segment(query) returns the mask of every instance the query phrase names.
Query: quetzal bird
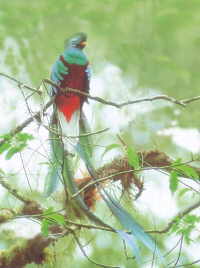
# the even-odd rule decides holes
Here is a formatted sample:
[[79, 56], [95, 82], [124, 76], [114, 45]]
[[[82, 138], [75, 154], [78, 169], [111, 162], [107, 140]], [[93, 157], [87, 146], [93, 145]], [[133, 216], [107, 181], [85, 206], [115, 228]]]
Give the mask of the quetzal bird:
[[[79, 136], [79, 121], [82, 108], [83, 104], [87, 97], [71, 92], [65, 90], [68, 88], [77, 89], [84, 92], [89, 92], [90, 69], [88, 60], [83, 50], [86, 45], [87, 37], [85, 33], [78, 33], [65, 41], [65, 50], [58, 58], [55, 62], [52, 68], [51, 76], [51, 80], [57, 84], [61, 89], [59, 90], [53, 86], [53, 92], [56, 96], [55, 99], [55, 103], [57, 110], [57, 114], [60, 124], [63, 136]], [[70, 138], [64, 142], [65, 148], [69, 151], [73, 150], [71, 145], [74, 145], [78, 140], [73, 138], [71, 140]]]
[[[89, 173], [93, 179], [97, 179], [97, 175], [93, 167], [91, 153], [92, 149], [90, 144], [86, 138], [66, 138], [69, 136], [79, 136], [79, 126], [83, 131], [85, 128], [84, 122], [80, 120], [83, 104], [86, 99], [85, 97], [66, 90], [68, 88], [77, 89], [85, 92], [89, 91], [90, 68], [88, 60], [83, 50], [86, 44], [87, 36], [83, 33], [78, 33], [66, 41], [64, 51], [54, 63], [51, 74], [51, 80], [61, 88], [52, 87], [52, 91], [55, 96], [55, 105], [56, 111], [51, 121], [51, 125], [54, 130], [61, 131], [62, 137], [62, 142], [59, 135], [54, 132], [50, 132], [52, 149], [52, 159], [51, 168], [46, 181], [46, 194], [50, 195], [55, 189], [59, 176], [63, 182], [64, 186], [67, 190], [67, 197], [72, 196], [79, 190], [73, 178], [73, 169], [71, 165], [70, 154], [66, 154], [65, 151], [70, 152], [75, 151], [85, 163]], [[154, 241], [122, 206], [108, 192], [97, 185], [101, 196], [112, 213], [120, 223], [124, 230], [118, 230], [110, 226], [90, 211], [80, 195], [76, 195], [75, 199], [76, 205], [91, 221], [98, 225], [111, 228], [115, 232], [132, 248], [134, 256], [136, 256], [137, 261], [141, 262], [140, 250], [137, 244], [138, 241], [141, 242], [154, 253], [157, 252], [157, 256], [162, 258], [158, 250], [156, 250], [156, 245]]]

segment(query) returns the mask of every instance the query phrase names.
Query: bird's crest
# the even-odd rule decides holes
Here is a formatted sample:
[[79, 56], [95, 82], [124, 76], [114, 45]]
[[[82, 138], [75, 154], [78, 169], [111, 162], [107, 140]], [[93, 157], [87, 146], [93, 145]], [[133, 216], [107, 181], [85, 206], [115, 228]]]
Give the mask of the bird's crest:
[[78, 33], [77, 33], [73, 35], [65, 40], [65, 48], [70, 46], [75, 47], [81, 45], [81, 43], [82, 43], [86, 42], [87, 38], [87, 37], [86, 33], [80, 32]]

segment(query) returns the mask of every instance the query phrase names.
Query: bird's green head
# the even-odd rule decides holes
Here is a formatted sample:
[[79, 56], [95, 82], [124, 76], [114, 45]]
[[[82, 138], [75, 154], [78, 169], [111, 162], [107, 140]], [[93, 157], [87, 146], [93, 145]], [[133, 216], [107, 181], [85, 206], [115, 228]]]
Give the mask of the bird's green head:
[[74, 47], [82, 49], [86, 46], [87, 36], [85, 33], [81, 32], [79, 33], [77, 33], [73, 35], [69, 38], [65, 40], [65, 48], [70, 47]]

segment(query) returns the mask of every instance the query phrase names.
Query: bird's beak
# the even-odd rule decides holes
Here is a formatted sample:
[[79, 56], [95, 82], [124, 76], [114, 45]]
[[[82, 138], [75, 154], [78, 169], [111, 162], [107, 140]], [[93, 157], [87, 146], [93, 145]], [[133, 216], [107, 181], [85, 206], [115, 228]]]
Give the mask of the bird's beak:
[[85, 47], [87, 43], [86, 41], [83, 41], [79, 44], [83, 47]]

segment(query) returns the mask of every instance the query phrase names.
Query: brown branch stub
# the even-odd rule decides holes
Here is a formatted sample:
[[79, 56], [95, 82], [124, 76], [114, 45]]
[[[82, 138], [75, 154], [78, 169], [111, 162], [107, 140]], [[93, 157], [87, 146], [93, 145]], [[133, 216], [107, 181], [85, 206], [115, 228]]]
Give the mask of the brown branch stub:
[[21, 217], [28, 218], [32, 216], [33, 216], [38, 219], [41, 220], [41, 215], [43, 215], [43, 210], [39, 204], [35, 201], [29, 200], [28, 199], [21, 208], [16, 210], [11, 209], [7, 208], [4, 208], [0, 210], [0, 224], [2, 224], [4, 223]]
[[35, 202], [37, 201], [29, 200], [23, 207], [21, 210], [21, 214], [24, 215], [40, 215], [40, 214], [42, 215], [43, 214], [43, 210], [39, 204], [40, 203]]

